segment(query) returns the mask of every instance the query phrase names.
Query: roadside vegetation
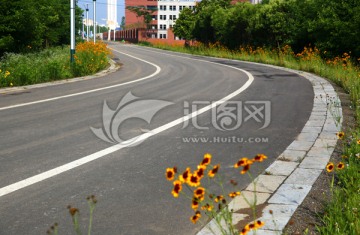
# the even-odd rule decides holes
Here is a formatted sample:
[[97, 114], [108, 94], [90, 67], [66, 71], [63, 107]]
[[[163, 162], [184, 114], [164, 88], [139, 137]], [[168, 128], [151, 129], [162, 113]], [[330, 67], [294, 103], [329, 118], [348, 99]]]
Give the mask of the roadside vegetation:
[[68, 46], [62, 47], [52, 47], [38, 52], [21, 54], [13, 53], [6, 53], [4, 57], [0, 60], [0, 87], [7, 87], [27, 85], [52, 81], [86, 75], [93, 74], [107, 67], [108, 65], [108, 57], [111, 53], [106, 44], [99, 42], [95, 44], [92, 42], [83, 42], [76, 45], [76, 49], [75, 60], [73, 64], [70, 63], [70, 49]]
[[[327, 78], [343, 88], [349, 95], [352, 103], [351, 107], [355, 112], [356, 123], [353, 129], [346, 130], [341, 139], [343, 160], [339, 166], [329, 163], [332, 167], [325, 169], [333, 175], [333, 181], [328, 183], [331, 190], [331, 201], [325, 206], [325, 210], [318, 215], [323, 224], [316, 230], [321, 234], [360, 234], [360, 196], [359, 192], [360, 180], [360, 64], [360, 19], [359, 15], [360, 7], [360, 1], [348, 1], [326, 0], [322, 1], [310, 0], [263, 0], [262, 4], [253, 5], [248, 3], [238, 3], [232, 6], [228, 0], [203, 0], [196, 7], [194, 12], [188, 9], [182, 11], [174, 27], [175, 34], [186, 40], [186, 46], [151, 45], [147, 42], [139, 44], [185, 53], [270, 64], [309, 72]], [[343, 171], [332, 171], [340, 167]]]
[[335, 176], [335, 180], [329, 183], [329, 187], [331, 187], [332, 199], [326, 206], [325, 211], [318, 215], [324, 226], [316, 228], [320, 234], [360, 234], [360, 203], [360, 196], [359, 192], [360, 180], [360, 78], [360, 69], [351, 60], [350, 56], [346, 53], [332, 59], [326, 59], [322, 58], [321, 53], [318, 49], [314, 48], [305, 47], [303, 51], [297, 54], [294, 53], [289, 46], [285, 46], [279, 49], [268, 49], [260, 47], [254, 48], [250, 46], [242, 47], [238, 50], [231, 50], [218, 43], [206, 45], [199, 43], [192, 46], [186, 47], [159, 45], [154, 45], [158, 48], [191, 54], [217, 57], [270, 64], [310, 72], [329, 79], [345, 89], [350, 95], [352, 102], [352, 109], [354, 109], [356, 114], [356, 127], [346, 132], [344, 139], [340, 140], [343, 145], [343, 160], [346, 165], [345, 170], [334, 172]]
[[[69, 0], [2, 0], [0, 10], [0, 88], [33, 84], [93, 74], [100, 70], [104, 69], [108, 64], [108, 56], [110, 53], [105, 44], [101, 43], [96, 44], [85, 42], [79, 42], [76, 47], [75, 64], [70, 64], [70, 22]], [[82, 11], [80, 7], [76, 7], [76, 29], [80, 29], [82, 24]]]

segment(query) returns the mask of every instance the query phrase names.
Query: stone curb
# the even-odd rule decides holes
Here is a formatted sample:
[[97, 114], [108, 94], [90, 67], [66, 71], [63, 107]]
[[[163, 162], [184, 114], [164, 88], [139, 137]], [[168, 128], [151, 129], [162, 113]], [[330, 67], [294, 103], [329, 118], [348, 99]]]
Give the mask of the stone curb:
[[[281, 234], [287, 224], [298, 207], [303, 201], [311, 189], [313, 185], [326, 166], [335, 148], [337, 141], [336, 133], [341, 130], [342, 116], [342, 110], [340, 100], [332, 85], [325, 79], [309, 73], [276, 66], [260, 64], [262, 65], [295, 73], [306, 78], [312, 83], [314, 94], [314, 102], [312, 112], [309, 119], [300, 133], [297, 137], [277, 159], [260, 175], [255, 179], [256, 183], [256, 205], [261, 205], [265, 207], [257, 219], [266, 222], [264, 226], [256, 231], [256, 235], [266, 235]], [[233, 225], [246, 218], [251, 218], [252, 215], [236, 213], [237, 210], [250, 208], [244, 197], [251, 203], [253, 202], [255, 197], [254, 184], [250, 184], [242, 193], [242, 196], [238, 196], [229, 203], [229, 209], [235, 211], [233, 214]], [[196, 234], [199, 235], [222, 234], [214, 219]], [[247, 234], [255, 234], [252, 230]]]
[[62, 84], [75, 82], [87, 80], [101, 77], [117, 71], [120, 67], [111, 59], [109, 60], [110, 66], [110, 67], [99, 72], [93, 75], [90, 75], [82, 77], [73, 78], [43, 83], [38, 84], [30, 85], [15, 87], [6, 88], [0, 89], [0, 94], [4, 94], [9, 93], [21, 91], [31, 89], [45, 87], [57, 85]]

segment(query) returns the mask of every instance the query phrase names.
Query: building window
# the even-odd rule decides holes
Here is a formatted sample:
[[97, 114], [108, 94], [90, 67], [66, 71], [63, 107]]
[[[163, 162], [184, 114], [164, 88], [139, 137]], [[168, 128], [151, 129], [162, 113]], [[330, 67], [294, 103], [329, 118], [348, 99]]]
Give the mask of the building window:
[[160, 24], [160, 29], [162, 30], [166, 30], [166, 24]]
[[166, 20], [166, 15], [160, 15], [160, 20]]
[[171, 5], [170, 7], [169, 5], [170, 11], [176, 11], [176, 5]]
[[160, 34], [159, 37], [160, 35], [160, 39], [166, 39], [166, 34]]
[[169, 15], [170, 20], [176, 20], [176, 15]]
[[157, 10], [157, 6], [151, 5], [147, 5], [146, 9], [151, 10]]
[[167, 10], [167, 6], [165, 5], [160, 5], [160, 11], [166, 11]]

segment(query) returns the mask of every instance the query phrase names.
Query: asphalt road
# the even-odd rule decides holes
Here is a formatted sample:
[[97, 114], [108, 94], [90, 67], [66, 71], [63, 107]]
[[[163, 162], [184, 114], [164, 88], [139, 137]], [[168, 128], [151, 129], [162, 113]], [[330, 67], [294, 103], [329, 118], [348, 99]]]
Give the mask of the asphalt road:
[[[293, 141], [308, 119], [312, 108], [313, 93], [311, 84], [307, 80], [292, 73], [259, 65], [220, 59], [199, 57], [128, 45], [111, 44], [115, 55], [123, 65], [119, 71], [100, 78], [4, 94], [0, 94], [0, 226], [0, 234], [46, 234], [46, 229], [55, 222], [59, 223], [59, 234], [72, 234], [71, 218], [66, 208], [69, 204], [79, 208], [81, 229], [85, 232], [88, 220], [87, 196], [93, 194], [99, 199], [94, 215], [93, 234], [194, 234], [202, 228], [201, 223], [194, 225], [188, 219], [193, 214], [189, 200], [184, 197], [176, 199], [171, 196], [172, 184], [164, 178], [165, 169], [176, 165], [182, 171], [187, 166], [194, 168], [202, 159], [204, 153], [209, 152], [213, 154], [213, 163], [221, 163], [221, 172], [226, 177], [238, 180], [240, 190], [249, 183], [249, 179], [230, 167], [240, 158], [246, 156], [251, 157], [258, 153], [263, 153], [270, 157], [266, 161], [253, 167], [251, 172], [254, 176], [262, 171]], [[131, 101], [118, 110], [121, 116], [130, 118], [114, 126], [115, 136], [127, 140], [157, 128], [159, 132], [133, 146], [112, 150], [113, 144], [100, 139], [89, 128], [102, 128], [103, 120], [116, 115], [108, 112], [103, 118], [104, 100], [113, 111], [127, 94], [127, 101]], [[243, 86], [243, 91], [229, 100], [221, 110], [211, 109], [184, 123], [163, 127], [169, 123], [238, 91]], [[27, 186], [16, 184], [16, 190], [9, 190], [8, 186], [42, 173], [45, 177]], [[95, 155], [100, 158], [78, 166], [74, 161]], [[62, 171], [52, 177], [46, 172], [58, 167]], [[224, 125], [225, 130], [213, 123], [214, 118]], [[69, 163], [73, 169], [60, 168]], [[255, 78], [252, 82], [245, 70]], [[152, 118], [151, 110], [158, 110]], [[226, 110], [229, 117], [221, 116]], [[149, 118], [149, 123], [139, 118]], [[129, 92], [138, 98], [130, 97]]]

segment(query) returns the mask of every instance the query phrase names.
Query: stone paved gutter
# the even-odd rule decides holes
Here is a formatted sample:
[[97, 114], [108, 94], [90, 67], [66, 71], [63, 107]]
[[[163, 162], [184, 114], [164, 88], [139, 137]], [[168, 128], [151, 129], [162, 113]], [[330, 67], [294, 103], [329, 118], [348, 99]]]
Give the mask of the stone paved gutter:
[[[277, 235], [282, 234], [282, 232], [297, 208], [303, 201], [312, 188], [312, 186], [326, 166], [335, 148], [337, 141], [336, 133], [341, 130], [342, 116], [342, 112], [340, 100], [331, 84], [325, 79], [309, 73], [268, 65], [267, 66], [288, 71], [301, 75], [307, 79], [312, 83], [314, 92], [314, 102], [312, 112], [308, 121], [298, 136], [276, 160], [260, 175], [255, 179], [256, 183], [256, 204], [264, 206], [262, 212], [257, 215], [258, 219], [265, 222], [264, 226], [256, 231], [257, 235]], [[244, 195], [252, 204], [254, 200], [254, 184], [250, 184], [246, 189], [242, 191], [242, 196], [238, 196], [229, 203], [229, 210], [233, 209], [233, 223], [237, 224], [242, 220], [251, 218], [252, 215], [236, 213], [238, 210], [249, 208], [243, 197]], [[213, 218], [197, 235], [222, 234]], [[330, 99], [336, 102], [331, 102], [331, 105], [327, 105]], [[249, 234], [255, 234], [252, 230]], [[269, 214], [271, 209], [273, 214]]]

